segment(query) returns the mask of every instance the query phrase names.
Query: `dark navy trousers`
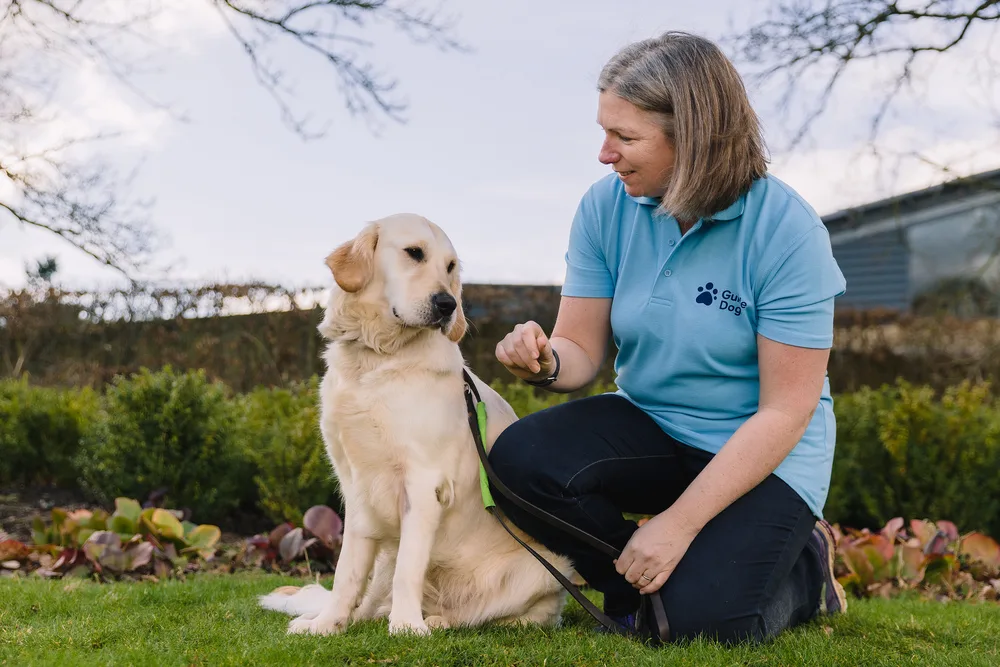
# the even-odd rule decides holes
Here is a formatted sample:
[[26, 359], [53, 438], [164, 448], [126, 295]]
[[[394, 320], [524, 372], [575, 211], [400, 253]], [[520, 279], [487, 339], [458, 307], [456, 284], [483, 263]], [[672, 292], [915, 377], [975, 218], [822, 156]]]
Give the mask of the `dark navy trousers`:
[[[606, 394], [567, 402], [526, 416], [505, 429], [488, 455], [498, 477], [523, 499], [623, 550], [637, 526], [622, 513], [655, 514], [667, 509], [714, 456], [668, 437], [652, 419], [622, 396]], [[806, 503], [786, 483], [773, 474], [710, 521], [695, 538], [678, 566], [657, 594], [663, 598], [673, 638], [710, 637], [726, 643], [768, 640], [783, 630], [813, 618], [819, 609], [824, 567], [814, 549], [807, 546], [816, 520]], [[494, 487], [493, 498], [511, 521], [550, 549], [570, 557], [588, 585], [603, 593], [605, 613], [621, 617], [638, 609], [640, 594], [616, 571], [612, 559], [511, 504]]]

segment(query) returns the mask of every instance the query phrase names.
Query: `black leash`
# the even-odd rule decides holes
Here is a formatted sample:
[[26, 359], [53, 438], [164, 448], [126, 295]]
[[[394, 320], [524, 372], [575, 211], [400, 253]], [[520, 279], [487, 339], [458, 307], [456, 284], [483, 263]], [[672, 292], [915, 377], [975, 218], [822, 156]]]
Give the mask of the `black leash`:
[[[483, 402], [468, 371], [463, 369], [468, 418], [483, 470], [491, 483], [499, 492], [517, 506], [544, 521], [572, 535], [615, 560], [621, 552], [613, 546], [522, 499], [505, 485], [496, 475], [489, 462], [480, 428], [478, 406]], [[516, 535], [503, 519], [497, 507], [489, 503], [487, 508], [510, 535], [545, 567], [577, 602], [596, 620], [609, 630], [617, 634], [632, 634], [599, 609], [571, 582], [554, 566]], [[641, 595], [641, 602], [636, 624], [642, 636], [657, 643], [669, 641], [670, 630], [662, 600], [659, 595]], [[651, 611], [653, 618], [652, 625], [647, 618]], [[648, 630], [655, 625], [656, 631]]]

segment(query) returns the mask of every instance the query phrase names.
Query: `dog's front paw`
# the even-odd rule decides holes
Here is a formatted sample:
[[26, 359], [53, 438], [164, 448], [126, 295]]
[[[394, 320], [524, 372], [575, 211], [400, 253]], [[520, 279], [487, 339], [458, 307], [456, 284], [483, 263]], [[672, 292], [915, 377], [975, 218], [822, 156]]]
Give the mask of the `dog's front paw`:
[[332, 617], [325, 617], [321, 615], [314, 618], [300, 617], [293, 620], [289, 623], [288, 634], [310, 634], [321, 635], [338, 634], [344, 632], [347, 627], [347, 619], [340, 619]]
[[390, 620], [389, 627], [389, 635], [413, 634], [425, 636], [430, 634], [430, 630], [427, 624], [421, 619], [416, 619], [412, 621], [404, 621]]

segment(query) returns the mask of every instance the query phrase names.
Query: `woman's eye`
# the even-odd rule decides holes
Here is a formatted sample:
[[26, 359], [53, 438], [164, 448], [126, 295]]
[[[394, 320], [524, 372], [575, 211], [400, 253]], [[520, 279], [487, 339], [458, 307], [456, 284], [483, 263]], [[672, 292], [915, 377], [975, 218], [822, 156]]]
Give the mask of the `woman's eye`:
[[424, 253], [422, 249], [418, 247], [409, 247], [404, 250], [413, 260], [418, 261], [423, 261], [424, 257]]

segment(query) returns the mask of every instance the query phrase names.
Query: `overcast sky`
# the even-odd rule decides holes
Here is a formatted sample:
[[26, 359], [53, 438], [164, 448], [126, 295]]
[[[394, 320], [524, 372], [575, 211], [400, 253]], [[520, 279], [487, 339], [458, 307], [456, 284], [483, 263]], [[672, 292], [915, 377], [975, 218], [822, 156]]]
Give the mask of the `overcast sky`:
[[[61, 111], [68, 127], [114, 127], [124, 135], [102, 149], [122, 170], [140, 166], [133, 194], [155, 198], [152, 220], [168, 239], [160, 260], [176, 265], [169, 277], [180, 282], [261, 279], [290, 286], [325, 285], [330, 279], [322, 260], [333, 247], [354, 235], [364, 222], [398, 211], [417, 212], [439, 223], [451, 237], [463, 261], [465, 282], [561, 283], [568, 228], [580, 197], [591, 183], [609, 171], [596, 160], [602, 134], [596, 122], [595, 78], [604, 62], [623, 44], [669, 29], [691, 30], [713, 38], [759, 14], [766, 1], [727, 0], [710, 2], [578, 0], [572, 3], [513, 0], [489, 3], [451, 2], [444, 7], [458, 15], [455, 35], [473, 49], [469, 53], [444, 53], [387, 30], [377, 30], [373, 62], [397, 79], [409, 105], [406, 124], [384, 124], [377, 136], [362, 119], [347, 114], [327, 65], [296, 50], [285, 60], [302, 95], [296, 109], [314, 109], [333, 123], [325, 139], [305, 143], [282, 124], [277, 105], [255, 81], [247, 59], [204, 0], [178, 0], [154, 28], [151, 54], [160, 71], [137, 79], [143, 90], [187, 114], [188, 123], [158, 112], [93, 69], [65, 69]], [[941, 176], [933, 169], [910, 166], [897, 173], [877, 172], [874, 160], [856, 158], [866, 111], [882, 85], [874, 72], [855, 76], [810, 145], [792, 155], [774, 153], [771, 171], [800, 191], [821, 214], [932, 183]], [[903, 109], [887, 128], [890, 141], [948, 159], [965, 156], [975, 170], [1000, 166], [996, 151], [983, 153], [983, 135], [997, 120], [970, 78], [969, 60], [944, 59], [918, 91], [929, 89], [937, 106], [931, 114], [918, 101]], [[118, 277], [57, 240], [0, 219], [0, 285], [20, 285], [26, 261], [51, 252], [61, 261], [60, 284], [76, 287], [108, 286]], [[771, 140], [787, 128], [772, 110], [768, 92], [750, 89]]]

